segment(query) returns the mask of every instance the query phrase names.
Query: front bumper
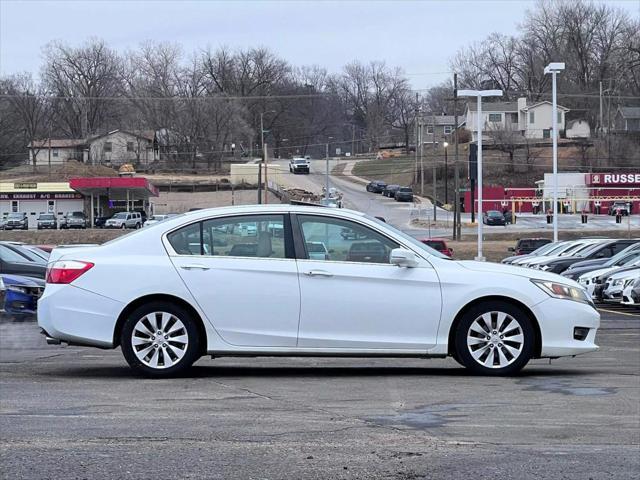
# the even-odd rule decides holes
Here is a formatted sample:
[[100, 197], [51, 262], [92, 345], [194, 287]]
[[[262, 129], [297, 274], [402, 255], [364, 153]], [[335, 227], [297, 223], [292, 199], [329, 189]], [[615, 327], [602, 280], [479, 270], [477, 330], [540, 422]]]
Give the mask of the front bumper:
[[[550, 298], [539, 303], [532, 308], [534, 314], [539, 322], [542, 340], [541, 357], [555, 357], [570, 356], [597, 351], [599, 347], [595, 344], [595, 337], [600, 324], [600, 315], [595, 308], [590, 305], [574, 301], [554, 298]], [[577, 327], [590, 329], [585, 339], [581, 340], [574, 338], [574, 329]]]
[[65, 342], [109, 348], [113, 346], [114, 334], [117, 319], [125, 304], [71, 285], [55, 284], [48, 284], [38, 303], [38, 325], [45, 331], [48, 336]]

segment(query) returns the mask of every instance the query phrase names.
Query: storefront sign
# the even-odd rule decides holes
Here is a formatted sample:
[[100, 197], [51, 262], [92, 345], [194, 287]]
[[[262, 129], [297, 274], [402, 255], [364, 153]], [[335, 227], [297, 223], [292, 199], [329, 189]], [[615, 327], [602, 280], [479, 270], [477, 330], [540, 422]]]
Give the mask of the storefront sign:
[[629, 185], [640, 185], [640, 173], [617, 173], [613, 174], [605, 173], [600, 174], [590, 174], [590, 185], [620, 185], [624, 186]]
[[14, 183], [14, 189], [36, 189], [37, 187], [37, 183]]
[[0, 193], [0, 200], [51, 200], [74, 199], [81, 199], [83, 198], [82, 194], [78, 193], [50, 193], [37, 192], [33, 193]]

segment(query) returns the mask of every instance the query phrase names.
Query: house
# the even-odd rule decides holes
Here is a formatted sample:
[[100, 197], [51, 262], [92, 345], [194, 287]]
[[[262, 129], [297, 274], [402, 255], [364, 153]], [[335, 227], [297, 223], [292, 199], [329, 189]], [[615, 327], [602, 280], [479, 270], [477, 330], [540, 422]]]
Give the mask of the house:
[[[552, 126], [552, 102], [543, 101], [528, 105], [526, 98], [522, 97], [516, 101], [508, 102], [482, 102], [482, 116], [481, 120], [482, 130], [486, 135], [492, 131], [519, 131], [524, 137], [534, 139], [550, 138]], [[469, 102], [466, 106], [463, 123], [473, 136], [473, 141], [477, 140], [477, 102]], [[562, 132], [565, 128], [565, 116], [569, 109], [558, 104], [558, 130]]]
[[43, 140], [37, 140], [30, 142], [27, 146], [29, 153], [29, 163], [39, 165], [49, 165], [49, 163], [53, 165], [61, 164], [69, 160], [86, 161], [86, 157], [88, 153], [85, 140], [81, 139], [45, 139]]
[[148, 165], [158, 159], [158, 144], [154, 131], [132, 132], [121, 130], [115, 130], [105, 134], [90, 137], [86, 139], [45, 139], [32, 142], [28, 146], [30, 163], [34, 163], [34, 157], [36, 165], [48, 165], [50, 160], [52, 165], [61, 164], [69, 160], [76, 160], [82, 162], [117, 166], [127, 163], [133, 163], [137, 165]]
[[587, 121], [582, 119], [578, 119], [576, 120], [572, 120], [567, 122], [566, 127], [565, 134], [566, 132], [566, 138], [575, 139], [586, 138], [590, 138], [590, 134], [591, 132], [590, 127]]
[[88, 163], [96, 163], [117, 166], [127, 163], [132, 163], [138, 165], [147, 165], [158, 159], [157, 150], [157, 146], [154, 131], [133, 132], [122, 130], [114, 130], [103, 135], [92, 137], [87, 140], [89, 151]]
[[[423, 142], [434, 142], [434, 129], [435, 131], [435, 142], [439, 142], [449, 138], [448, 136], [454, 132], [455, 128], [455, 117], [452, 115], [438, 115], [426, 114], [422, 117], [421, 122], [424, 126], [423, 135]], [[463, 117], [459, 115], [458, 122], [460, 123], [463, 119]]]
[[629, 107], [619, 106], [614, 119], [614, 127], [615, 131], [624, 132], [640, 132], [640, 107]]

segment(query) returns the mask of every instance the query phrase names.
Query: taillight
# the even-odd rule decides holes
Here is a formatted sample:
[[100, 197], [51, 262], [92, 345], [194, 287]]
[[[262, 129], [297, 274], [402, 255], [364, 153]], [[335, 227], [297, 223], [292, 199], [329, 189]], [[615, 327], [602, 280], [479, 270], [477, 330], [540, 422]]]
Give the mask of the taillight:
[[55, 284], [69, 284], [78, 278], [93, 267], [95, 263], [81, 261], [69, 260], [59, 260], [52, 263], [47, 267], [46, 278], [46, 283]]

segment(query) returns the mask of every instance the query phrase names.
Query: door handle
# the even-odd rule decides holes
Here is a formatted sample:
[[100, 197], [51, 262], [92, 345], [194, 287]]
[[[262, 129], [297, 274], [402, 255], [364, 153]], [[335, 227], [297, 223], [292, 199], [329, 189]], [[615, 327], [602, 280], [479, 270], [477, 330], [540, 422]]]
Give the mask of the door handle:
[[328, 277], [332, 277], [333, 275], [332, 273], [322, 270], [311, 270], [305, 273], [306, 275], [311, 277], [316, 276]]
[[180, 268], [187, 270], [209, 270], [210, 268], [204, 265], [198, 264], [191, 264], [187, 265], [181, 265]]

